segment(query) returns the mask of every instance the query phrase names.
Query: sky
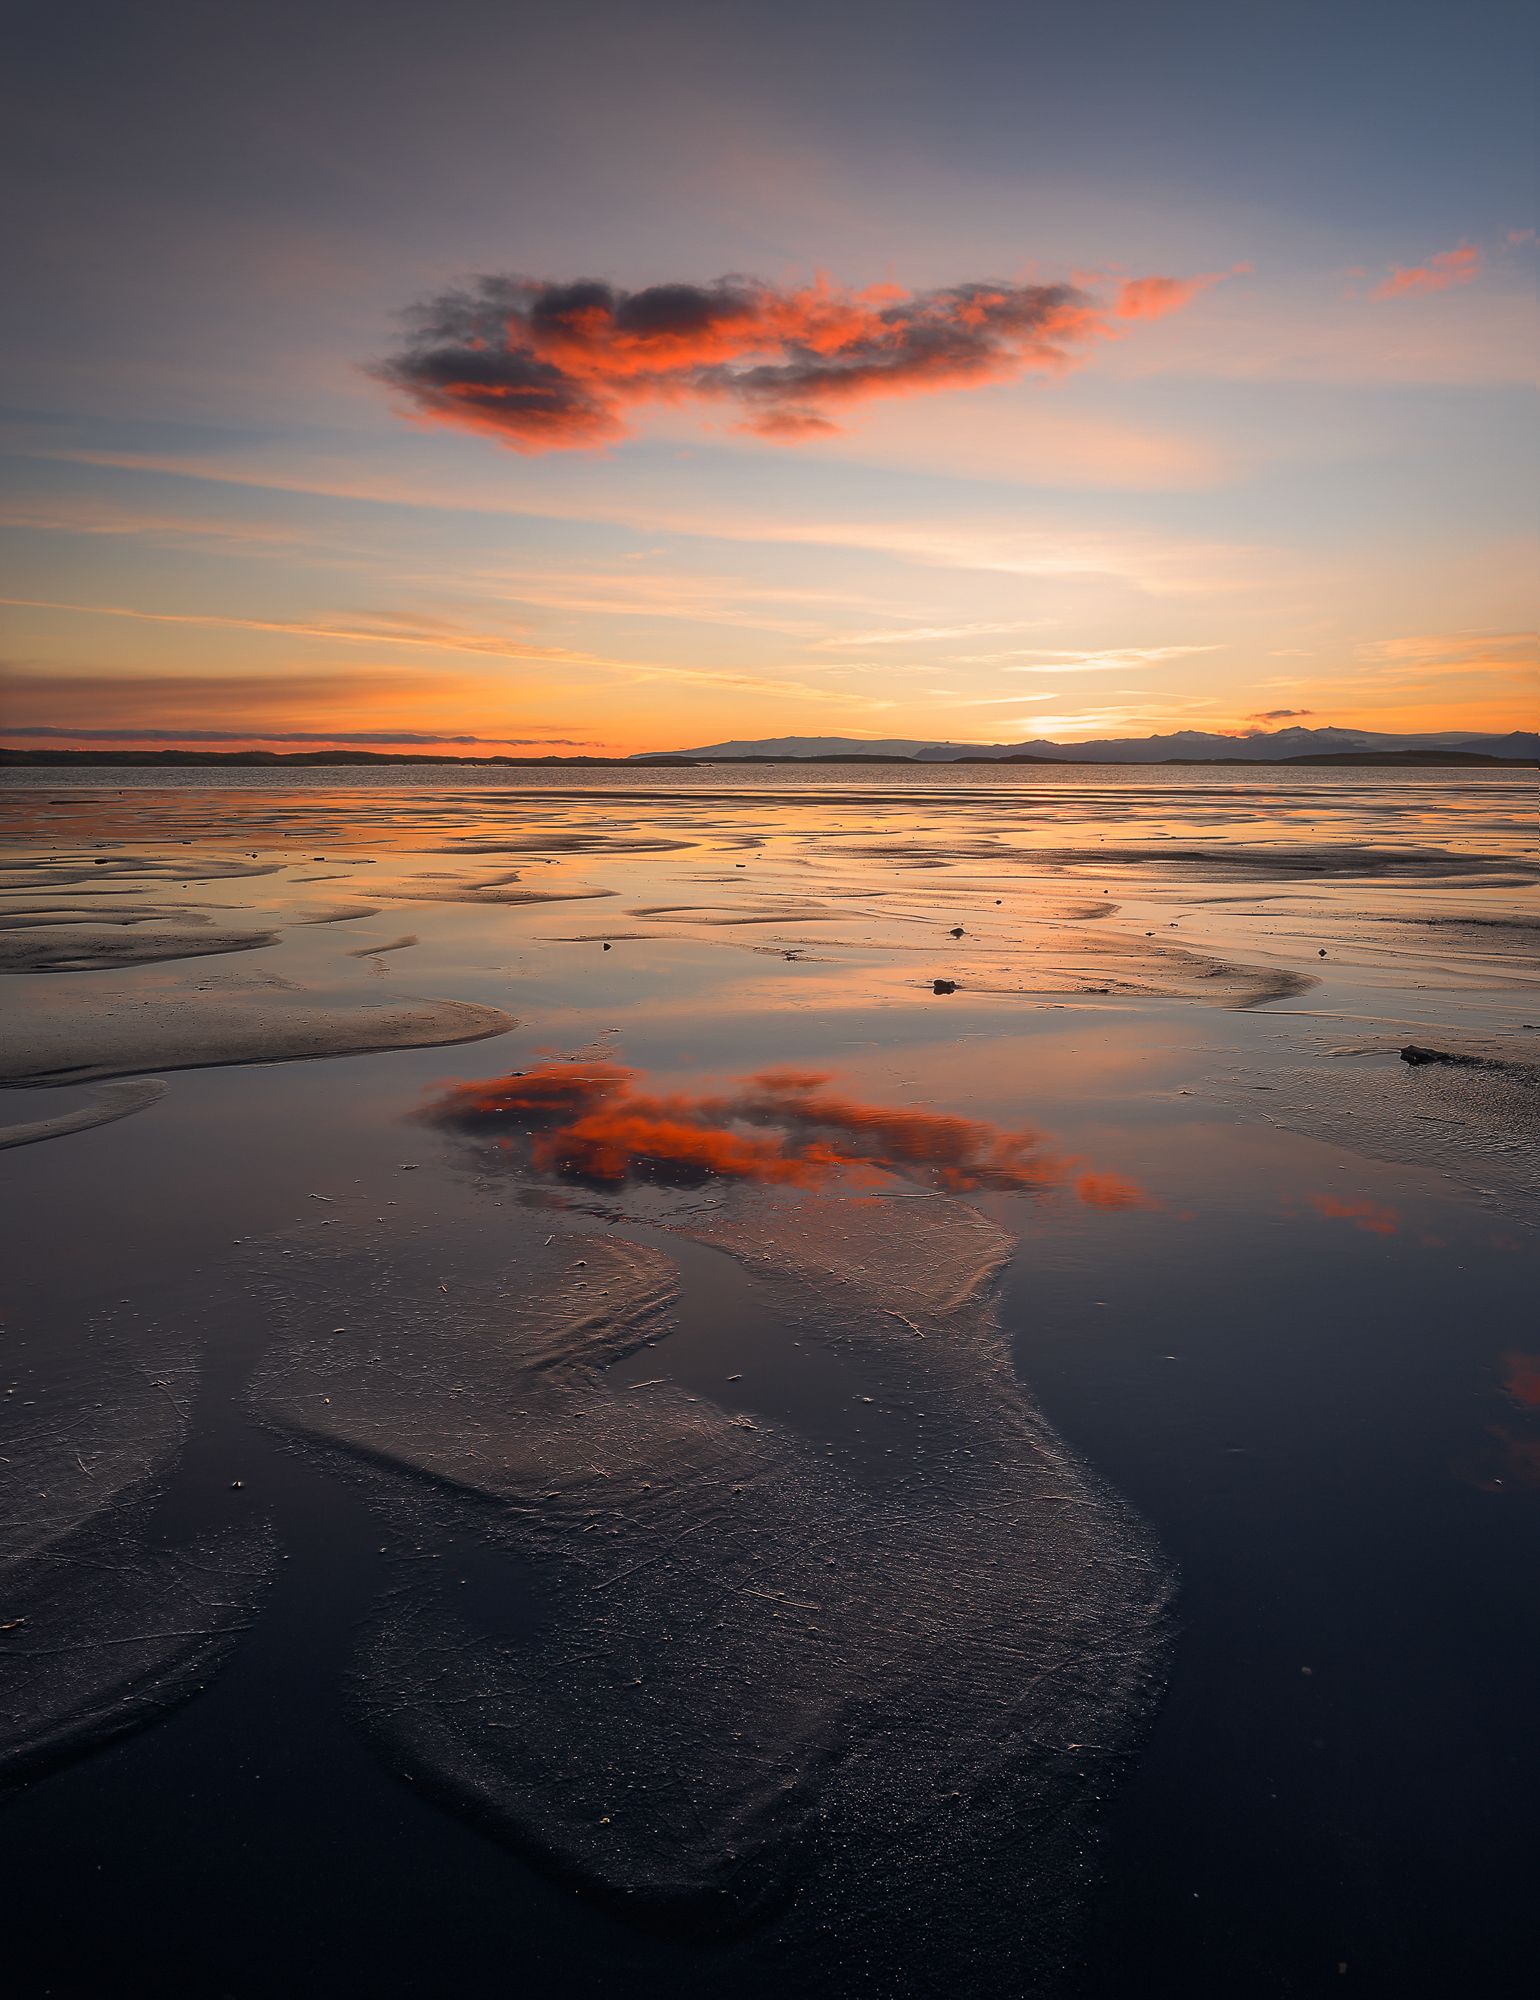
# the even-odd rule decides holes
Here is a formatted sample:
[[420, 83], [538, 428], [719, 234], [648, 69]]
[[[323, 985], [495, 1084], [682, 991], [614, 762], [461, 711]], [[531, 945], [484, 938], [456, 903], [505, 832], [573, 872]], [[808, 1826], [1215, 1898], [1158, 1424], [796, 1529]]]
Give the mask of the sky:
[[9, 3], [0, 410], [0, 739], [22, 745], [443, 748], [455, 754], [628, 753], [787, 733], [988, 742], [1336, 724], [1399, 732], [1536, 726], [1535, 27], [1525, 4], [1294, 0], [1285, 6], [950, 0], [547, 6], [214, 0], [49, 6]]

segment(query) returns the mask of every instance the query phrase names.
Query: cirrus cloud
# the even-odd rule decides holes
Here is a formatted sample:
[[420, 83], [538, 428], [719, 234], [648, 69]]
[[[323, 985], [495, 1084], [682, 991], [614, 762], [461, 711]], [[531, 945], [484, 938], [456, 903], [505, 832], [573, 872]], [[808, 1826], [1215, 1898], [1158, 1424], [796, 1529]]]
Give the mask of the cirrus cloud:
[[1096, 339], [1114, 336], [1118, 320], [1151, 319], [1179, 309], [1216, 278], [1136, 278], [1124, 282], [1111, 302], [1076, 284], [975, 281], [917, 293], [889, 284], [848, 291], [823, 280], [795, 289], [731, 275], [706, 284], [667, 283], [631, 290], [592, 280], [565, 283], [519, 275], [489, 275], [425, 301], [410, 314], [408, 341], [373, 371], [427, 419], [491, 435], [528, 453], [598, 447], [627, 436], [636, 405], [692, 399], [725, 402], [738, 410], [742, 428], [770, 438], [792, 439], [835, 429], [828, 411], [867, 398], [920, 394], [1064, 369]]
[[1369, 295], [1373, 300], [1384, 300], [1414, 294], [1442, 292], [1474, 281], [1481, 272], [1481, 252], [1474, 244], [1462, 243], [1456, 248], [1433, 255], [1425, 265], [1395, 268]]
[[403, 730], [270, 731], [255, 727], [248, 729], [222, 729], [98, 728], [55, 725], [31, 725], [0, 728], [0, 734], [8, 738], [40, 739], [50, 741], [136, 744], [235, 743], [266, 743], [400, 747], [449, 745], [506, 747], [523, 745], [583, 747], [589, 740], [551, 737], [498, 737]]
[[1162, 318], [1182, 309], [1199, 295], [1228, 276], [1249, 274], [1253, 267], [1248, 263], [1238, 263], [1228, 272], [1201, 273], [1189, 278], [1151, 276], [1126, 280], [1119, 287], [1115, 309], [1119, 318], [1131, 320], [1148, 320]]

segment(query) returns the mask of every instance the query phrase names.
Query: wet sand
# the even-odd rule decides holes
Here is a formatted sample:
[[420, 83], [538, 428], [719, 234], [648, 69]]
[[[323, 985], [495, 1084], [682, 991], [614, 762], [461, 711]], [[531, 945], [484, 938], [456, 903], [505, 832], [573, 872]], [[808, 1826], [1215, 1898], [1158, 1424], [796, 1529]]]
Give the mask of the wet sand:
[[148, 1108], [163, 1095], [166, 1084], [159, 1078], [137, 1078], [107, 1084], [94, 1092], [89, 1102], [77, 1110], [0, 1126], [0, 1148], [14, 1147], [93, 1128]]
[[220, 1064], [313, 1060], [381, 1050], [451, 1045], [503, 1034], [516, 1024], [503, 1010], [459, 1001], [386, 1000], [370, 1006], [342, 1004], [295, 991], [285, 982], [239, 982], [234, 979], [191, 989], [166, 985], [149, 991], [119, 983], [72, 987], [11, 1025], [0, 1053], [0, 1083], [11, 1085], [71, 1083]]
[[[1404, 1501], [1516, 1623], [1494, 1662], [1461, 1655], [1432, 1701], [1435, 1727], [1464, 1684], [1511, 1748], [1522, 1618], [1494, 1551], [1534, 1518], [1525, 1318], [1535, 1254], [1537, 895], [1531, 785], [1519, 775], [1019, 783], [727, 788], [694, 772], [594, 787], [5, 793], [0, 875], [7, 1199], [26, 1222], [0, 1431], [11, 1482], [5, 1648], [20, 1676], [0, 1740], [16, 1776], [0, 1835], [14, 1867], [78, 1861], [115, 1797], [173, 1796], [187, 1757], [218, 1769], [259, 1742], [243, 1866], [169, 1807], [142, 1827], [145, 1867], [208, 1870], [209, 1906], [178, 1942], [220, 1991], [269, 1990], [299, 1960], [400, 1992], [509, 1967], [466, 1887], [519, 1914], [516, 1962], [573, 1992], [1118, 1993], [1159, 1953], [1178, 1991], [1315, 1990], [1347, 1955], [1406, 1993], [1439, 1991], [1441, 1938], [1407, 1902], [1393, 1944], [1374, 1895], [1333, 1913], [1306, 1857], [1389, 1789], [1377, 1765], [1289, 1808], [1267, 1882], [1230, 1878], [1194, 1929], [1178, 1882], [1221, 1867], [1175, 1802], [1194, 1787], [1249, 1841], [1294, 1724], [1266, 1689], [1311, 1680], [1312, 1606], [1259, 1657], [1210, 1607], [1219, 1586], [1264, 1604], [1317, 1564], [1308, 1536], [1246, 1568], [1237, 1469], [1305, 1454], [1311, 1428], [1352, 1413], [1365, 1486], [1333, 1523], [1345, 1630], [1397, 1480], [1398, 1397], [1438, 1378], [1463, 1384], [1414, 1422], [1443, 1429]], [[322, 1784], [339, 1854], [376, 1857], [353, 1912], [301, 1893], [234, 1984], [213, 1940], [265, 1883]], [[1513, 1941], [1490, 1914], [1506, 1862], [1473, 1835], [1461, 1895], [1493, 1979]], [[1421, 1575], [1405, 1654], [1414, 1679], [1453, 1586]], [[1517, 1821], [1493, 1748], [1468, 1751], [1494, 1841]], [[1261, 1386], [1294, 1346], [1314, 1353], [1319, 1405]], [[52, 1950], [73, 1990], [110, 1990], [86, 1938]], [[1285, 1523], [1332, 1479], [1308, 1470], [1265, 1519]], [[31, 1992], [49, 1961], [43, 1922], [16, 1947]], [[1296, 1911], [1297, 1956], [1274, 1974], [1282, 1909]], [[1351, 1710], [1352, 1659], [1320, 1696]], [[1471, 1059], [1403, 1062], [1404, 1045]], [[1393, 1355], [1423, 1357], [1401, 1391]]]

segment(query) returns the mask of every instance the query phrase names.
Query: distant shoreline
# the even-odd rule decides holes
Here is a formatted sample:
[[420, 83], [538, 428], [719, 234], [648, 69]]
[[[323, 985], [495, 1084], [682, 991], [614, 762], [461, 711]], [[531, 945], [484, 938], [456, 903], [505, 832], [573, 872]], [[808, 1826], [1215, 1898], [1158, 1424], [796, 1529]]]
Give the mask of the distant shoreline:
[[838, 752], [798, 756], [760, 753], [734, 756], [695, 757], [664, 753], [619, 757], [594, 756], [474, 757], [354, 751], [316, 752], [108, 751], [34, 750], [0, 746], [0, 768], [110, 769], [133, 768], [314, 768], [411, 766], [471, 770], [486, 768], [656, 769], [661, 768], [707, 768], [718, 765], [891, 766], [928, 769], [953, 765], [1047, 766], [1140, 768], [1211, 767], [1258, 769], [1313, 767], [1368, 767], [1537, 769], [1540, 759], [1503, 757], [1459, 750], [1414, 750], [1311, 753], [1280, 758], [1220, 757], [1110, 760], [1024, 754], [927, 758], [887, 753]]

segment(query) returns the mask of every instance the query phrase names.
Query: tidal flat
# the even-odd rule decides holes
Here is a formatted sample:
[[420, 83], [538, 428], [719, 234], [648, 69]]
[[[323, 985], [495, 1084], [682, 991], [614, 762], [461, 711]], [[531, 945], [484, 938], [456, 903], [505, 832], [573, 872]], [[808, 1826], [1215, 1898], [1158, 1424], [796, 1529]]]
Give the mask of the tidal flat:
[[713, 767], [684, 770], [239, 774], [10, 774], [0, 793], [0, 1175], [8, 1237], [0, 1353], [0, 1865], [8, 1885], [6, 1987], [19, 1994], [544, 1991], [578, 1995], [1220, 1995], [1513, 1992], [1528, 1969], [1540, 1518], [1540, 860], [1530, 771]]

